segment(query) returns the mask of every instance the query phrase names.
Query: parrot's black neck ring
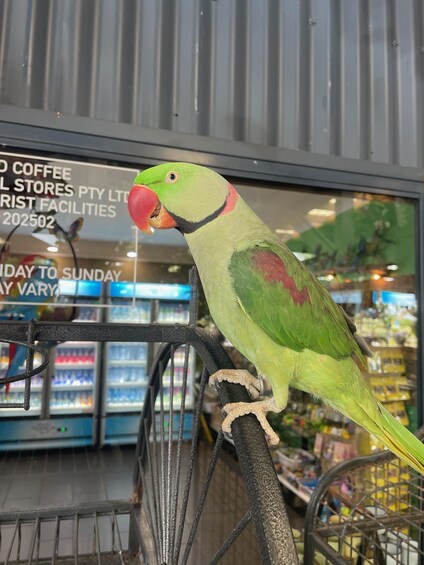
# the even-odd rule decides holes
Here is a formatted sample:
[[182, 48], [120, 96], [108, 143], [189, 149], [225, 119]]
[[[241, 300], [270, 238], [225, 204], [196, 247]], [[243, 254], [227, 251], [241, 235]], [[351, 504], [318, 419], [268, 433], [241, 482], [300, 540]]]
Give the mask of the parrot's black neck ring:
[[189, 234], [193, 233], [202, 227], [218, 217], [223, 211], [227, 205], [227, 201], [225, 201], [222, 206], [203, 219], [199, 221], [193, 222], [185, 219], [167, 210], [168, 214], [173, 218], [177, 225], [176, 228], [184, 234]]

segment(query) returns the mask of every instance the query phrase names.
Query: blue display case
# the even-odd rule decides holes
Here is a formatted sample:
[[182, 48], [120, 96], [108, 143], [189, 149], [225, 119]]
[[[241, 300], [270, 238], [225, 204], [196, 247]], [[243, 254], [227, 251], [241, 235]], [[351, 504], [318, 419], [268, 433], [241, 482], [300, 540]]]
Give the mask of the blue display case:
[[[32, 379], [31, 386], [31, 406], [29, 410], [7, 408], [0, 411], [1, 422], [0, 429], [0, 449], [27, 449], [89, 445], [97, 443], [97, 417], [99, 409], [99, 365], [100, 353], [99, 344], [92, 342], [65, 342], [50, 348], [51, 363], [43, 374]], [[102, 295], [102, 283], [94, 281], [60, 280], [58, 301], [65, 306], [75, 305], [77, 309], [76, 321], [89, 322], [100, 321], [101, 315], [100, 302]], [[7, 402], [22, 401], [24, 385], [21, 381], [11, 384], [7, 397]], [[8, 359], [8, 346], [2, 343], [0, 357], [0, 371], [6, 371]], [[0, 393], [6, 396], [4, 387]]]
[[[101, 444], [134, 443], [137, 437], [140, 415], [143, 406], [146, 388], [148, 383], [148, 368], [153, 356], [152, 347], [145, 343], [107, 343], [105, 354], [104, 373], [106, 378], [103, 399]], [[114, 323], [187, 323], [189, 315], [189, 303], [191, 291], [190, 285], [116, 282], [109, 285], [109, 296], [108, 321]], [[177, 352], [177, 361], [175, 371], [174, 401], [178, 402], [182, 383], [178, 380], [182, 367], [184, 355]], [[192, 406], [193, 387], [190, 379], [187, 395], [187, 406]], [[169, 404], [169, 391], [165, 386], [164, 393], [164, 402]], [[194, 367], [190, 365], [190, 377], [192, 377]]]

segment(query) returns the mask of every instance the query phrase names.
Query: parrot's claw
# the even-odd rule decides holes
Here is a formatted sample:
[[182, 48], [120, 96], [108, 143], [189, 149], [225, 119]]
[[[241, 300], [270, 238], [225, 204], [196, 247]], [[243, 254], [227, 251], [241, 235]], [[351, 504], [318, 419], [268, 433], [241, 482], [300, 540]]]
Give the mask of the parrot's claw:
[[209, 377], [209, 385], [216, 390], [216, 385], [223, 381], [243, 385], [247, 390], [252, 400], [256, 399], [260, 396], [262, 387], [262, 381], [254, 376], [247, 370], [236, 369], [228, 370], [224, 369], [218, 371]]
[[275, 404], [273, 397], [272, 398], [250, 403], [243, 402], [229, 403], [224, 406], [224, 411], [227, 414], [222, 424], [222, 430], [224, 433], [231, 434], [231, 426], [234, 420], [237, 418], [251, 413], [255, 415], [264, 431], [269, 444], [272, 445], [278, 445], [280, 440], [279, 437], [272, 428], [266, 418], [266, 414], [270, 411], [279, 413], [280, 411]]

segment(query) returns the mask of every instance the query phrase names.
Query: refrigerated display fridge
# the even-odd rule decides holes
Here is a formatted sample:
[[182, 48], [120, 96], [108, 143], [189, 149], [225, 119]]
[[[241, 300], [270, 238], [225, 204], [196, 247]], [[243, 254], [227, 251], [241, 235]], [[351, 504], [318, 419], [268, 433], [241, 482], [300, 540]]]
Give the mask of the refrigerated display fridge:
[[[92, 342], [65, 342], [57, 345], [49, 344], [51, 363], [42, 375], [34, 377], [31, 382], [31, 406], [29, 410], [7, 408], [0, 411], [1, 420], [0, 431], [0, 449], [29, 449], [72, 446], [93, 445], [97, 443], [99, 384], [98, 371], [100, 364], [99, 344]], [[102, 283], [93, 281], [60, 280], [58, 301], [62, 304], [69, 305], [74, 304], [77, 309], [76, 321], [100, 321], [100, 302], [102, 295]], [[23, 398], [24, 381], [12, 382], [8, 393], [2, 388], [0, 393], [7, 402], [20, 402]], [[8, 344], [1, 344], [0, 376], [4, 376], [8, 363]], [[20, 370], [24, 371], [23, 364]]]
[[[48, 415], [55, 424], [59, 434], [61, 445], [93, 445], [97, 443], [97, 419], [99, 392], [100, 385], [99, 378], [100, 356], [99, 344], [94, 342], [65, 342], [58, 345], [55, 349], [54, 361], [51, 365], [52, 371], [51, 377], [48, 382], [50, 388], [49, 395]], [[78, 310], [75, 321], [88, 323], [101, 321], [101, 310], [99, 304], [102, 297], [102, 283], [97, 281], [80, 281], [68, 280], [59, 282], [60, 293], [63, 302], [72, 302], [75, 296]]]
[[[105, 354], [104, 373], [106, 377], [101, 418], [101, 444], [132, 443], [136, 442], [139, 421], [148, 382], [148, 370], [154, 355], [153, 346], [146, 343], [123, 342], [107, 344]], [[134, 283], [115, 282], [109, 285], [109, 314], [108, 321], [114, 323], [187, 323], [189, 318], [189, 305], [191, 290], [190, 285], [166, 284]], [[181, 384], [179, 377], [184, 361], [184, 352], [177, 352], [178, 361], [175, 365], [174, 378], [174, 404], [176, 407], [181, 400]], [[194, 353], [190, 356], [189, 377], [186, 398], [186, 406], [190, 409], [193, 404]], [[191, 431], [191, 414], [187, 414], [187, 419], [185, 423], [186, 437]], [[169, 405], [169, 387], [165, 387], [163, 393], [163, 402]]]

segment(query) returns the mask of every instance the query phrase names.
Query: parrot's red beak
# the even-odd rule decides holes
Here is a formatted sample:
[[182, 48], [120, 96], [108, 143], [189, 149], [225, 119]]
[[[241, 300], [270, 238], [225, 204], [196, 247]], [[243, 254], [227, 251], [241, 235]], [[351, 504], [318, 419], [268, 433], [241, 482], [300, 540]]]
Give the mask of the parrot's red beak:
[[134, 185], [129, 194], [128, 206], [130, 215], [134, 222], [140, 230], [147, 234], [153, 234], [153, 228], [166, 229], [176, 227], [176, 222], [160, 202], [156, 193], [146, 186], [142, 185]]

